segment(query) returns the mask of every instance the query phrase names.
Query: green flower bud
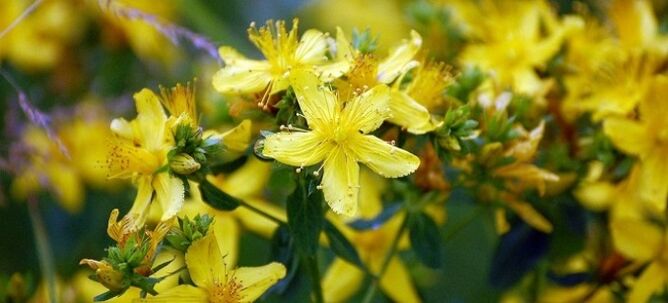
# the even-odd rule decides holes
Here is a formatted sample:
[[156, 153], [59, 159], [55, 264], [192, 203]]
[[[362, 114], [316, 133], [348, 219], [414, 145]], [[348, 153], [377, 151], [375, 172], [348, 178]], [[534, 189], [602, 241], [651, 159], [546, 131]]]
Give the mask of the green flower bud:
[[170, 164], [170, 168], [175, 172], [179, 174], [186, 175], [193, 173], [200, 169], [201, 167], [200, 163], [196, 161], [193, 157], [184, 153], [175, 156], [171, 159]]

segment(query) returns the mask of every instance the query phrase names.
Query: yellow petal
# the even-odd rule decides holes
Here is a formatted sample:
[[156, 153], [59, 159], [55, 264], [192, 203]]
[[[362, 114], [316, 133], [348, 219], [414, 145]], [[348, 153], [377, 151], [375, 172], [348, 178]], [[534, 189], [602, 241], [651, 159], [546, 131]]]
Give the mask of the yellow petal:
[[[275, 231], [279, 227], [277, 223], [248, 209], [249, 208], [239, 207], [233, 213], [239, 220], [247, 230], [254, 232], [266, 238], [271, 238]], [[261, 199], [251, 199], [246, 200], [247, 203], [285, 222], [287, 222], [285, 211], [284, 209]]]
[[663, 239], [663, 235], [659, 228], [641, 219], [625, 218], [618, 218], [611, 221], [610, 225], [614, 246], [624, 255], [638, 261], [646, 261], [655, 258], [660, 251]]
[[586, 207], [595, 211], [602, 211], [608, 209], [611, 203], [615, 198], [616, 191], [615, 186], [607, 182], [585, 182], [577, 188], [574, 192], [575, 197]]
[[642, 155], [649, 149], [651, 142], [647, 141], [648, 130], [642, 124], [623, 118], [612, 117], [605, 120], [603, 124], [604, 133], [611, 139], [613, 144], [622, 151], [628, 154], [635, 155]]
[[337, 97], [329, 88], [323, 85], [316, 75], [311, 72], [303, 70], [297, 70], [290, 73], [289, 80], [294, 90], [300, 107], [311, 129], [322, 128], [329, 123], [333, 123], [335, 119], [335, 115], [338, 110]]
[[261, 195], [270, 176], [271, 163], [251, 157], [243, 166], [227, 176], [220, 175], [215, 178], [210, 178], [210, 181], [218, 187], [235, 197], [242, 198], [248, 198]]
[[228, 271], [233, 269], [236, 265], [238, 257], [239, 249], [240, 228], [237, 222], [233, 216], [226, 214], [224, 215], [216, 215], [214, 218], [214, 222], [212, 226], [220, 253], [220, 254], [224, 259], [224, 263]]
[[516, 201], [512, 199], [506, 199], [504, 202], [521, 218], [528, 224], [536, 229], [546, 233], [550, 233], [553, 229], [553, 225], [541, 214], [537, 211], [528, 203], [520, 201]]
[[614, 23], [616, 30], [623, 45], [628, 48], [633, 49], [640, 47], [646, 47], [650, 41], [656, 39], [657, 31], [657, 23], [650, 1], [626, 0], [615, 0], [610, 7], [610, 16]]
[[284, 277], [286, 273], [286, 269], [284, 265], [276, 262], [271, 263], [263, 266], [255, 267], [242, 267], [235, 270], [233, 274], [234, 278], [244, 287], [241, 291], [242, 302], [253, 302], [263, 294], [268, 289]]
[[400, 45], [392, 50], [387, 58], [380, 63], [378, 67], [378, 81], [389, 84], [401, 74], [414, 66], [413, 61], [414, 56], [416, 55], [420, 48], [422, 43], [422, 37], [416, 32], [411, 30], [411, 41], [405, 41]]
[[57, 194], [59, 205], [69, 212], [73, 214], [80, 212], [83, 206], [84, 192], [82, 181], [78, 173], [71, 167], [61, 163], [48, 163], [45, 169], [47, 174], [49, 177], [49, 182], [52, 189]]
[[319, 65], [315, 67], [315, 70], [319, 76], [320, 80], [325, 82], [329, 82], [339, 77], [347, 72], [351, 68], [354, 57], [354, 51], [350, 42], [346, 39], [345, 35], [340, 27], [337, 27], [336, 50], [336, 57], [334, 61], [327, 64]]
[[414, 287], [409, 274], [402, 262], [400, 260], [398, 256], [394, 256], [390, 262], [384, 275], [380, 281], [380, 286], [387, 295], [395, 302], [403, 302], [407, 303], [414, 302], [421, 302]]
[[281, 132], [271, 135], [265, 139], [262, 154], [268, 157], [275, 159], [280, 162], [293, 166], [309, 166], [321, 162], [325, 157], [330, 148], [315, 132]]
[[337, 148], [332, 150], [324, 162], [324, 173], [321, 184], [325, 200], [335, 213], [347, 216], [352, 216], [356, 214], [358, 209], [359, 177], [359, 166], [353, 158], [346, 154], [344, 150]]
[[391, 95], [390, 103], [391, 117], [387, 120], [402, 127], [415, 134], [422, 134], [432, 130], [436, 127], [432, 122], [431, 116], [429, 112], [425, 107], [403, 92], [393, 91]]
[[134, 95], [134, 98], [138, 115], [136, 120], [139, 126], [139, 130], [143, 146], [150, 151], [160, 150], [163, 142], [165, 127], [165, 123], [167, 119], [159, 99], [157, 95], [152, 91], [148, 89], [144, 89]]
[[640, 115], [642, 120], [646, 121], [649, 125], [649, 129], [664, 129], [668, 128], [668, 124], [665, 118], [668, 113], [668, 102], [665, 101], [668, 99], [668, 78], [664, 75], [660, 75], [653, 78], [650, 89], [647, 95], [640, 104]]
[[392, 145], [374, 136], [368, 135], [356, 134], [348, 139], [351, 141], [350, 148], [359, 161], [381, 176], [388, 178], [395, 178], [405, 176], [414, 172], [418, 167], [420, 163], [420, 159], [409, 152]]
[[183, 284], [167, 290], [154, 297], [148, 296], [147, 298], [141, 299], [137, 298], [134, 302], [162, 302], [185, 303], [209, 303], [208, 293], [204, 289], [195, 287], [191, 285]]
[[115, 118], [117, 119], [113, 119], [110, 125], [110, 128], [113, 133], [125, 139], [132, 140], [136, 137], [135, 136], [134, 131], [130, 122], [129, 122], [123, 118]]
[[340, 123], [348, 127], [366, 134], [378, 128], [390, 114], [390, 89], [385, 85], [378, 85], [356, 97], [346, 103], [341, 115], [341, 119]]
[[162, 210], [161, 222], [174, 217], [183, 206], [185, 192], [184, 185], [182, 180], [167, 173], [158, 173], [154, 178], [152, 184], [155, 190], [157, 200]]
[[306, 64], [316, 64], [326, 60], [325, 52], [327, 51], [326, 35], [318, 30], [310, 29], [303, 34], [295, 52], [295, 58], [299, 63]]
[[222, 134], [221, 133], [222, 143], [228, 150], [236, 152], [244, 152], [250, 143], [252, 126], [251, 120], [245, 119], [238, 125]]
[[629, 296], [629, 303], [644, 303], [648, 302], [652, 294], [663, 291], [664, 288], [667, 281], [665, 277], [666, 273], [666, 269], [657, 262], [653, 262], [646, 268], [638, 279], [634, 284]]
[[346, 302], [353, 295], [357, 292], [362, 284], [364, 277], [364, 273], [355, 266], [341, 259], [337, 258], [332, 263], [326, 271], [322, 280], [323, 295], [326, 302]]
[[242, 59], [238, 53], [232, 49], [224, 47], [220, 49], [221, 56], [224, 55], [223, 59], [228, 58], [227, 62], [231, 62], [214, 74], [212, 81], [214, 88], [219, 92], [226, 94], [234, 93], [237, 94], [245, 94], [263, 91], [272, 80], [272, 75], [269, 70], [270, 66], [268, 62], [264, 61], [258, 61], [246, 59]]
[[145, 219], [148, 214], [149, 206], [152, 200], [153, 188], [151, 185], [151, 177], [140, 177], [137, 181], [138, 190], [133, 205], [128, 214], [137, 218], [136, 224], [138, 228], [143, 225]]
[[213, 232], [209, 232], [206, 236], [192, 243], [185, 255], [186, 264], [192, 280], [198, 287], [208, 289], [213, 285], [214, 281], [226, 281], [226, 267], [216, 239], [218, 236]]
[[666, 199], [668, 195], [668, 155], [666, 152], [668, 149], [664, 148], [654, 148], [647, 157], [643, 159], [640, 165], [639, 186], [639, 193], [644, 202], [648, 203], [652, 210], [662, 214], [666, 207]]

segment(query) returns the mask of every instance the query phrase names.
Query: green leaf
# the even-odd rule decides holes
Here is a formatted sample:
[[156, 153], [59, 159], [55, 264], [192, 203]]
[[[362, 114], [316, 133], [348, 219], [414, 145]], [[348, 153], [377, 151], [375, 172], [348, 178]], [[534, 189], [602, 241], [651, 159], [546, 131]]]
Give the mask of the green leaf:
[[240, 200], [222, 191], [205, 179], [200, 182], [199, 187], [203, 201], [214, 208], [219, 210], [230, 211], [234, 210], [241, 204]]
[[364, 265], [361, 260], [358, 253], [354, 247], [346, 237], [329, 221], [325, 219], [324, 224], [324, 231], [326, 235], [330, 245], [330, 247], [335, 254], [341, 258], [364, 269]]
[[295, 242], [297, 250], [305, 256], [316, 254], [319, 236], [322, 229], [324, 217], [322, 206], [323, 197], [321, 190], [315, 190], [309, 193], [309, 187], [307, 183], [315, 182], [313, 180], [307, 181], [303, 176], [299, 176], [299, 183], [293, 193], [288, 197], [287, 206], [287, 211], [288, 225]]
[[94, 297], [93, 300], [95, 302], [105, 301], [113, 298], [122, 294], [122, 291], [121, 293], [109, 291], [106, 292], [101, 294]]
[[434, 268], [439, 268], [441, 265], [442, 245], [439, 229], [437, 225], [432, 218], [422, 212], [410, 214], [408, 224], [409, 234], [412, 247], [420, 261], [429, 267]]

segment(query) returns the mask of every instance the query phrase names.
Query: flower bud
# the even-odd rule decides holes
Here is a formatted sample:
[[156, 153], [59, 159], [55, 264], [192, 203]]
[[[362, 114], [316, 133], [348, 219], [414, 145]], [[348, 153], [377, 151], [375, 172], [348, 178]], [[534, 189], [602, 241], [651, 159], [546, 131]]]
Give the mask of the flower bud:
[[173, 157], [170, 162], [170, 168], [175, 172], [179, 174], [186, 175], [193, 173], [200, 169], [201, 167], [200, 163], [198, 162], [191, 156], [188, 154], [182, 153]]

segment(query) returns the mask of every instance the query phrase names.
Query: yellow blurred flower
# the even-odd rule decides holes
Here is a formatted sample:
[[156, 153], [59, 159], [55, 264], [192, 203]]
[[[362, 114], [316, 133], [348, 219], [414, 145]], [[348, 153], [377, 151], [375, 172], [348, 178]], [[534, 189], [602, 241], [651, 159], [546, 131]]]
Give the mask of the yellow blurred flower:
[[245, 267], [235, 268], [227, 262], [218, 245], [217, 236], [214, 232], [209, 232], [206, 236], [196, 241], [189, 247], [185, 257], [186, 264], [192, 280], [195, 285], [183, 284], [162, 292], [158, 296], [139, 300], [143, 302], [243, 302], [253, 302], [258, 298], [270, 287], [285, 276], [286, 270], [282, 264], [274, 262], [260, 267]]
[[[74, 0], [45, 0], [35, 11], [24, 19], [5, 35], [0, 38], [0, 60], [6, 59], [22, 70], [32, 72], [50, 69], [63, 60], [67, 53], [68, 48], [82, 36], [84, 27], [84, 19], [81, 13], [81, 2]], [[0, 3], [0, 31], [5, 30], [34, 1], [26, 0], [7, 0]]]
[[[379, 273], [386, 257], [390, 250], [391, 243], [399, 230], [406, 213], [402, 212], [390, 219], [378, 228], [362, 231], [357, 231], [347, 226], [341, 218], [330, 215], [330, 219], [337, 227], [351, 242], [358, 252], [362, 261], [372, 273]], [[326, 271], [322, 279], [323, 293], [326, 302], [345, 302], [358, 291], [363, 284], [366, 273], [354, 265], [337, 257]], [[399, 256], [395, 254], [391, 259], [384, 274], [380, 280], [380, 289], [394, 301], [399, 302], [421, 302], [414, 286], [408, 270]], [[381, 194], [385, 188], [384, 180], [376, 177], [368, 171], [363, 170], [360, 177], [362, 186], [359, 193], [364, 199], [360, 206], [360, 212], [358, 218], [367, 219], [375, 218], [382, 210]], [[409, 241], [406, 233], [399, 239], [398, 251], [409, 249]]]
[[24, 199], [44, 188], [52, 192], [62, 207], [69, 212], [76, 213], [82, 209], [85, 196], [85, 185], [91, 185], [97, 188], [111, 189], [116, 184], [106, 181], [105, 172], [100, 163], [104, 161], [107, 152], [105, 137], [110, 134], [105, 114], [100, 106], [85, 102], [78, 105], [75, 111], [76, 119], [56, 123], [56, 133], [63, 143], [68, 154], [64, 155], [57, 144], [46, 134], [44, 130], [33, 126], [28, 127], [23, 133], [21, 143], [27, 150], [27, 166], [21, 168], [20, 173], [14, 178], [11, 189], [14, 196], [20, 199]]
[[311, 131], [294, 129], [288, 126], [287, 130], [269, 136], [265, 139], [263, 154], [280, 162], [301, 168], [323, 162], [321, 169], [324, 169], [321, 185], [325, 199], [335, 213], [351, 216], [357, 212], [359, 185], [359, 161], [383, 177], [393, 178], [408, 175], [416, 170], [420, 162], [418, 157], [402, 149], [396, 147], [368, 133], [378, 128], [389, 115], [389, 88], [384, 85], [378, 85], [348, 101], [341, 100], [313, 74], [306, 72], [292, 72], [291, 80], [294, 84], [295, 94]]
[[668, 196], [668, 149], [668, 121], [666, 117], [668, 113], [668, 77], [658, 76], [652, 82], [648, 93], [640, 103], [638, 119], [619, 117], [611, 117], [605, 120], [603, 126], [604, 133], [611, 139], [613, 144], [620, 150], [625, 153], [638, 158], [640, 162], [639, 185], [638, 184], [639, 197], [645, 203], [649, 205], [656, 211], [662, 213], [666, 208], [666, 200]]
[[462, 14], [473, 18], [467, 21], [472, 29], [469, 37], [472, 41], [463, 50], [459, 59], [464, 66], [478, 66], [489, 74], [494, 81], [503, 88], [510, 88], [519, 93], [538, 97], [542, 97], [549, 87], [549, 81], [541, 79], [535, 70], [544, 69], [549, 60], [558, 52], [565, 37], [582, 25], [582, 21], [576, 17], [566, 17], [561, 21], [545, 1], [481, 1], [478, 6], [474, 9], [477, 13]]

